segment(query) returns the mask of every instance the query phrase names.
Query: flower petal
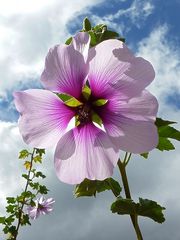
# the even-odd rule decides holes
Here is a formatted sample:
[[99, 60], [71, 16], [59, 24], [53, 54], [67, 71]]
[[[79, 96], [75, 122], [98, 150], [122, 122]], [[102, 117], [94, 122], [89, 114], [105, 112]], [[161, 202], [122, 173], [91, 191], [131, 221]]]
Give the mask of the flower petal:
[[133, 153], [141, 153], [148, 152], [157, 146], [158, 142], [158, 138], [157, 129], [155, 125], [152, 121], [141, 121], [133, 119], [127, 118], [123, 116], [112, 114], [110, 114], [109, 117], [110, 120], [108, 122], [104, 122], [104, 125], [107, 132], [112, 138], [113, 143], [121, 150]]
[[72, 43], [74, 47], [74, 49], [76, 49], [78, 51], [84, 56], [85, 62], [87, 61], [89, 48], [90, 42], [90, 38], [88, 33], [84, 32], [80, 32], [76, 34], [73, 38]]
[[147, 121], [152, 120], [153, 122], [155, 121], [158, 109], [158, 104], [157, 100], [152, 94], [145, 90], [138, 96], [133, 98], [132, 98], [128, 101], [120, 101], [118, 105], [119, 105], [119, 111], [121, 114], [122, 115], [126, 117], [131, 118], [134, 120], [138, 120]]
[[114, 107], [112, 103], [106, 105], [101, 113], [101, 117], [103, 121], [104, 126], [107, 132], [113, 139], [114, 144], [122, 150], [134, 153], [141, 153], [149, 151], [156, 147], [158, 142], [158, 138], [157, 129], [154, 123], [156, 116], [158, 108], [158, 103], [155, 97], [147, 91], [143, 91], [140, 95], [135, 98], [133, 98], [128, 101], [114, 101]]
[[102, 180], [111, 176], [113, 172], [113, 169], [117, 162], [119, 154], [117, 149], [115, 150], [113, 145], [110, 139], [106, 133], [101, 130], [97, 128], [92, 124], [88, 124], [81, 127], [75, 128], [65, 134], [60, 140], [57, 145], [55, 153], [55, 167], [58, 178], [62, 181], [71, 184], [77, 184], [81, 182], [86, 178], [93, 180], [97, 179]]
[[59, 45], [49, 50], [49, 52], [46, 58], [45, 64], [45, 68], [41, 76], [41, 79], [42, 83], [46, 89], [53, 91], [64, 93], [71, 95], [76, 98], [79, 98], [82, 88], [83, 84], [88, 72], [88, 64], [85, 63], [83, 55], [78, 51], [74, 49], [73, 45], [72, 44], [70, 45]]
[[92, 90], [95, 96], [100, 97], [107, 97], [111, 96], [113, 92], [121, 92], [120, 99], [125, 99], [134, 96], [138, 94], [153, 80], [155, 75], [154, 70], [152, 66], [149, 62], [142, 58], [136, 58], [132, 53], [126, 46], [125, 44], [118, 40], [107, 40], [90, 49], [89, 52], [89, 56], [90, 66], [88, 78]]
[[19, 128], [23, 138], [26, 143], [34, 147], [39, 148], [44, 148], [52, 146], [57, 143], [60, 138], [64, 132], [71, 118], [73, 117], [74, 113], [71, 109], [64, 105], [56, 95], [49, 91], [36, 89], [32, 89], [30, 90], [22, 91], [14, 93], [16, 109], [20, 112], [21, 116], [19, 120]]
[[121, 99], [126, 99], [130, 97], [135, 97], [135, 96], [140, 94], [153, 80], [155, 76], [155, 73], [153, 67], [150, 62], [140, 57], [136, 57], [131, 62], [129, 69], [126, 71], [124, 73], [121, 77], [117, 82], [112, 84], [111, 87], [113, 87], [116, 92], [120, 92], [121, 94]]
[[[110, 83], [116, 82], [121, 76], [129, 67], [129, 62], [131, 58], [134, 58], [133, 54], [132, 54], [122, 42], [117, 40], [106, 40], [94, 47], [89, 50], [89, 73], [88, 78], [91, 88], [91, 89], [96, 96], [99, 96], [99, 93], [103, 93], [103, 92], [107, 93], [109, 88], [110, 88]], [[120, 55], [122, 59], [122, 61], [119, 60], [112, 52], [116, 50], [117, 51], [118, 50]]]

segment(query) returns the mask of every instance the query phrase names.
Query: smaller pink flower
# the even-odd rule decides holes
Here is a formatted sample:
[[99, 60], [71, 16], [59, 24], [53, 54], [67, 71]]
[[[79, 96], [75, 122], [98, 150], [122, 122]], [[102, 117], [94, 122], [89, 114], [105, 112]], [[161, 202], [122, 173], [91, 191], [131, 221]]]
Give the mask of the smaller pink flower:
[[49, 198], [46, 200], [43, 196], [41, 197], [35, 201], [36, 206], [28, 206], [27, 211], [30, 218], [34, 220], [36, 219], [42, 214], [44, 215], [49, 213], [53, 210], [53, 206], [52, 206], [55, 201], [53, 198]]

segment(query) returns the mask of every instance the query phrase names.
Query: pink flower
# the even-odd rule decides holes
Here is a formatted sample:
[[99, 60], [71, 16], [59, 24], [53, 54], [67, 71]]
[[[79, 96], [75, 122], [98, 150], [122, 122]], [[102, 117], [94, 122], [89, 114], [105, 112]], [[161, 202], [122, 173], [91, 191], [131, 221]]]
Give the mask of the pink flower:
[[43, 196], [41, 197], [35, 201], [36, 206], [28, 206], [27, 209], [28, 214], [30, 218], [34, 220], [34, 219], [38, 218], [42, 213], [44, 215], [49, 213], [53, 210], [53, 206], [52, 206], [54, 202], [55, 202], [53, 198], [48, 198], [46, 201]]
[[[133, 153], [143, 153], [151, 150], [157, 145], [158, 139], [157, 130], [154, 124], [158, 107], [157, 99], [145, 89], [153, 80], [155, 76], [154, 70], [151, 64], [141, 57], [135, 57], [125, 44], [118, 40], [107, 40], [102, 42], [95, 47], [89, 48], [90, 39], [87, 33], [80, 32], [73, 39], [72, 44], [68, 46], [63, 44], [56, 46], [50, 50], [46, 58], [45, 67], [41, 77], [41, 82], [47, 90], [31, 89], [14, 93], [16, 109], [20, 112], [21, 116], [19, 120], [19, 128], [25, 142], [36, 148], [46, 148], [56, 145], [55, 156], [55, 167], [57, 175], [61, 181], [72, 184], [78, 184], [86, 178], [102, 180], [112, 175], [114, 166], [116, 165], [119, 155], [119, 149]], [[54, 93], [64, 93], [72, 96], [81, 102], [81, 106], [73, 107], [68, 106]], [[69, 131], [66, 130], [69, 122], [75, 115], [80, 124]], [[82, 88], [88, 81], [91, 91], [91, 95], [87, 99], [82, 93]], [[102, 120], [104, 131], [94, 125], [93, 120], [94, 113]], [[106, 102], [97, 107], [97, 100], [102, 99]]]

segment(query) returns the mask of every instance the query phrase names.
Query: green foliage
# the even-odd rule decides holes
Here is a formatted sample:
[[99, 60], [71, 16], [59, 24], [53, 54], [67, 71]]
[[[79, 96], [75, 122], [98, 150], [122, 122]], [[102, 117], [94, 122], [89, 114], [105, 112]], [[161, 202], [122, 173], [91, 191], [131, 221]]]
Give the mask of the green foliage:
[[31, 223], [30, 223], [28, 214], [22, 214], [21, 219], [21, 226], [29, 224], [27, 225], [31, 225]]
[[165, 208], [160, 206], [159, 204], [154, 201], [146, 199], [139, 198], [139, 202], [137, 203], [130, 199], [124, 199], [120, 197], [118, 197], [116, 201], [111, 205], [111, 210], [114, 214], [115, 213], [122, 215], [126, 214], [129, 215], [141, 216], [150, 218], [156, 222], [161, 223], [163, 223], [165, 220], [164, 216], [162, 211], [166, 209]]
[[42, 163], [42, 156], [40, 155], [36, 155], [33, 159], [34, 162], [37, 163]]
[[[89, 33], [91, 39], [90, 44], [91, 47], [95, 46], [101, 42], [105, 40], [111, 39], [115, 39], [119, 40], [123, 42], [125, 42], [125, 38], [121, 37], [118, 33], [109, 29], [108, 29], [107, 25], [103, 24], [99, 24], [95, 26], [92, 26], [92, 25], [88, 18], [85, 18], [83, 22], [83, 27], [82, 31], [84, 32], [88, 32], [88, 35]], [[65, 43], [68, 45], [71, 43], [72, 39], [72, 37], [69, 37]]]
[[156, 222], [161, 223], [163, 223], [165, 220], [164, 216], [162, 211], [166, 209], [165, 208], [160, 206], [157, 202], [151, 200], [139, 198], [139, 202], [138, 209], [137, 208], [138, 215], [151, 218], [152, 219]]
[[[30, 205], [34, 207], [35, 203], [34, 199], [36, 199], [38, 194], [47, 194], [49, 190], [47, 188], [45, 185], [42, 185], [38, 182], [33, 181], [40, 178], [43, 179], [46, 177], [41, 171], [37, 171], [36, 168], [32, 169], [32, 165], [36, 163], [41, 163], [43, 154], [45, 154], [45, 150], [43, 149], [34, 149], [33, 153], [30, 153], [28, 150], [24, 149], [19, 153], [19, 159], [25, 160], [23, 164], [26, 168], [27, 172], [22, 174], [22, 176], [26, 181], [26, 185], [25, 190], [21, 192], [18, 196], [14, 197], [7, 197], [6, 200], [7, 201], [6, 212], [7, 216], [4, 216], [0, 217], [0, 224], [4, 225], [3, 232], [7, 235], [7, 239], [10, 240], [14, 240], [17, 232], [16, 226], [15, 226], [18, 221], [21, 226], [28, 225], [32, 224], [30, 223], [28, 214], [24, 212], [24, 206], [28, 206]], [[27, 160], [28, 156], [30, 158]]]
[[20, 151], [19, 155], [19, 159], [24, 159], [28, 157], [31, 153], [28, 152], [28, 150], [24, 149], [21, 151]]
[[174, 145], [172, 143], [168, 138], [180, 141], [180, 131], [168, 125], [174, 124], [175, 122], [164, 120], [158, 117], [155, 123], [158, 129], [159, 138], [159, 142], [157, 147], [156, 148], [161, 151], [167, 150], [165, 151], [173, 150], [175, 149]]
[[47, 188], [45, 185], [39, 185], [39, 193], [42, 194], [47, 194], [49, 190]]
[[39, 170], [38, 173], [37, 171], [35, 175], [38, 179], [40, 177], [44, 179], [45, 178], [47, 177], [41, 172]]
[[96, 194], [107, 190], [111, 190], [117, 198], [117, 195], [118, 197], [121, 191], [121, 188], [118, 182], [116, 181], [112, 178], [108, 178], [102, 181], [96, 180], [92, 180], [86, 179], [75, 187], [74, 192], [75, 197], [90, 196], [96, 196]]
[[[160, 118], [156, 118], [155, 125], [157, 126], [158, 130], [159, 140], [158, 144], [156, 148], [157, 149], [161, 151], [167, 151], [174, 150], [175, 148], [173, 144], [170, 139], [171, 139], [175, 140], [180, 141], [180, 131], [179, 131], [173, 127], [168, 125], [171, 125], [176, 123], [176, 122], [165, 120], [164, 120]], [[148, 153], [139, 154], [143, 157], [146, 158], [148, 158]]]
[[141, 153], [143, 154], [139, 154], [146, 159], [148, 158], [149, 154], [150, 153]]
[[35, 151], [36, 149], [36, 155], [37, 153], [40, 157], [44, 156], [42, 155], [45, 154], [45, 149], [37, 149], [36, 147]]
[[6, 217], [0, 217], [0, 224], [4, 224], [6, 219]]
[[86, 17], [83, 22], [83, 30], [86, 31], [90, 31], [91, 29], [91, 24], [87, 17]]
[[156, 148], [161, 151], [166, 151], [164, 150], [168, 151], [176, 149], [175, 148], [171, 141], [169, 139], [162, 137], [159, 136], [159, 142]]
[[8, 204], [12, 204], [16, 202], [16, 198], [14, 197], [7, 197], [6, 199]]

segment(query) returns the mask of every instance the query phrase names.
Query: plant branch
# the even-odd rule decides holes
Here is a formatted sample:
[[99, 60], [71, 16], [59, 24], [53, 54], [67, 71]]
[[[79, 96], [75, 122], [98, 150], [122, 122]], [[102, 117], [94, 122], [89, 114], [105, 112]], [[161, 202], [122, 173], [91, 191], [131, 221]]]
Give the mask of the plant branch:
[[[127, 157], [127, 153], [126, 152], [125, 158], [123, 162], [121, 162], [119, 158], [118, 162], [118, 166], [121, 174], [123, 184], [126, 197], [126, 198], [131, 199], [131, 195], [126, 172], [126, 166], [130, 159], [131, 155], [130, 153], [129, 157]], [[135, 230], [136, 234], [138, 240], [143, 240], [143, 239], [138, 223], [138, 216], [136, 215], [130, 215], [131, 220]]]
[[[24, 206], [25, 204], [25, 200], [26, 196], [23, 197], [25, 198], [23, 198], [21, 207], [19, 211], [18, 223], [16, 228], [15, 237], [14, 235], [14, 240], [18, 239], [17, 238], [18, 233], [21, 222], [22, 215]], [[30, 167], [28, 171], [28, 175], [24, 191], [24, 193], [26, 193], [29, 185], [30, 179], [30, 174], [32, 169], [34, 154], [36, 149], [34, 147], [32, 154], [31, 152], [31, 156]]]

